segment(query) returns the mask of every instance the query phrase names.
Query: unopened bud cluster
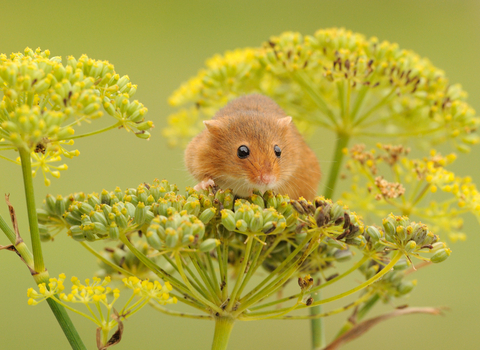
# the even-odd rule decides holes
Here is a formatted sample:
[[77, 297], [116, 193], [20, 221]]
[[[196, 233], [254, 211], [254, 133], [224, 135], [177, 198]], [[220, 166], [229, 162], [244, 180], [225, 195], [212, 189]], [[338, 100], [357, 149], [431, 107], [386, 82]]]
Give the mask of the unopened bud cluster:
[[70, 56], [64, 64], [60, 56], [50, 57], [50, 52], [26, 48], [24, 53], [12, 53], [9, 58], [4, 54], [0, 54], [0, 83], [2, 87], [3, 99], [0, 104], [0, 145], [10, 145], [16, 148], [28, 149], [32, 151], [39, 148], [44, 152], [44, 148], [61, 140], [68, 140], [75, 132], [74, 127], [83, 120], [91, 120], [101, 117], [105, 111], [117, 120], [119, 126], [135, 133], [140, 138], [149, 138], [148, 130], [154, 125], [144, 119], [147, 109], [139, 102], [130, 100], [137, 90], [136, 86], [131, 83], [128, 76], [121, 76], [115, 72], [113, 65], [106, 61], [93, 60], [83, 54], [78, 60]]

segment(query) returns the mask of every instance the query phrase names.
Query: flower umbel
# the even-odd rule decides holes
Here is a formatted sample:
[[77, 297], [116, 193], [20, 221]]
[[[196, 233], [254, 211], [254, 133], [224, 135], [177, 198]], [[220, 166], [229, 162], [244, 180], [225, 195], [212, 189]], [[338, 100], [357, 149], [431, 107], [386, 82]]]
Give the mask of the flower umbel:
[[[106, 344], [109, 332], [114, 328], [122, 321], [128, 318], [137, 312], [152, 300], [161, 305], [177, 303], [177, 299], [170, 297], [169, 293], [172, 289], [171, 285], [167, 282], [162, 286], [158, 280], [151, 282], [147, 280], [140, 280], [135, 277], [125, 278], [123, 281], [125, 287], [132, 290], [132, 294], [129, 299], [115, 316], [114, 306], [120, 297], [120, 290], [117, 288], [113, 289], [109, 286], [111, 278], [107, 277], [103, 280], [97, 277], [91, 279], [86, 279], [84, 284], [76, 277], [71, 278], [72, 285], [70, 293], [61, 293], [64, 289], [63, 282], [66, 276], [62, 274], [57, 278], [51, 278], [48, 287], [44, 284], [38, 285], [38, 292], [32, 288], [28, 289], [29, 305], [35, 305], [49, 298], [53, 299], [72, 311], [85, 317], [93, 322], [101, 329], [102, 337], [102, 344]], [[69, 304], [84, 304], [88, 312], [86, 313], [79, 311]], [[95, 305], [94, 309], [88, 305]]]
[[459, 85], [450, 83], [442, 71], [412, 51], [400, 49], [397, 44], [379, 40], [374, 37], [367, 39], [363, 35], [342, 29], [333, 28], [318, 31], [313, 35], [304, 36], [300, 33], [288, 32], [272, 37], [260, 47], [240, 49], [213, 57], [206, 62], [206, 67], [171, 95], [169, 102], [174, 106], [187, 106], [169, 118], [169, 127], [163, 131], [173, 145], [185, 145], [185, 139], [198, 133], [202, 126], [199, 120], [211, 118], [215, 112], [229, 101], [244, 94], [261, 93], [271, 97], [290, 115], [295, 119], [300, 129], [310, 134], [315, 127], [320, 126], [348, 136], [386, 137], [409, 142], [408, 136], [422, 136], [422, 142], [428, 145], [449, 141], [461, 151], [468, 151], [470, 145], [478, 143], [479, 139], [474, 133], [480, 122], [473, 109], [465, 102], [466, 94]]
[[[351, 159], [347, 164], [347, 168], [353, 175], [353, 183], [350, 190], [342, 195], [350, 205], [367, 209], [369, 213], [381, 217], [390, 211], [394, 210], [404, 215], [417, 217], [426, 222], [434, 231], [445, 232], [452, 241], [465, 240], [465, 234], [461, 231], [463, 224], [463, 215], [470, 212], [480, 220], [480, 193], [470, 177], [461, 177], [446, 169], [456, 158], [455, 153], [444, 156], [432, 150], [429, 157], [425, 157], [421, 159], [408, 159], [409, 150], [401, 146], [382, 145], [378, 144], [377, 149], [367, 150], [364, 145], [355, 145], [349, 152]], [[394, 182], [389, 182], [378, 175], [385, 171], [385, 165], [393, 174]], [[437, 197], [439, 190], [447, 194], [448, 198], [444, 200], [437, 200], [426, 203], [426, 197]]]
[[[12, 53], [9, 58], [5, 54], [0, 55], [0, 84], [3, 98], [0, 104], [0, 151], [24, 149], [32, 152], [32, 158], [40, 164], [36, 165], [45, 173], [58, 177], [58, 169], [52, 171], [45, 163], [58, 160], [62, 156], [70, 158], [79, 154], [78, 151], [66, 151], [62, 145], [74, 143], [65, 141], [94, 134], [118, 127], [135, 133], [139, 138], [148, 139], [150, 135], [148, 130], [153, 127], [153, 123], [144, 119], [147, 109], [140, 102], [130, 100], [138, 88], [130, 82], [128, 76], [119, 76], [110, 62], [94, 60], [83, 54], [78, 60], [70, 56], [65, 64], [59, 56], [50, 58], [50, 51], [26, 48], [23, 53]], [[75, 130], [84, 122], [90, 122], [102, 116], [104, 111], [115, 119], [115, 123], [109, 127], [82, 135], [74, 136]], [[45, 176], [47, 186], [50, 182]]]

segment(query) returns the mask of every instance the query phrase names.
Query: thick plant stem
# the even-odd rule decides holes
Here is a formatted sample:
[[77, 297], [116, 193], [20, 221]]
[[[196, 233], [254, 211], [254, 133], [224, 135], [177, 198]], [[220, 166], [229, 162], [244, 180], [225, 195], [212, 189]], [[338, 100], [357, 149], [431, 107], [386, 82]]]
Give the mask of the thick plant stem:
[[[35, 202], [30, 154], [29, 150], [19, 149], [21, 161], [27, 207], [27, 211], [29, 223], [32, 244], [34, 269], [37, 274], [33, 276], [37, 283], [45, 282], [48, 286], [48, 272], [46, 271], [42, 253], [36, 209]], [[64, 308], [53, 300], [49, 298], [47, 301], [58, 322], [71, 346], [75, 350], [87, 350]], [[42, 281], [38, 281], [38, 275], [42, 276]]]
[[[327, 198], [332, 198], [334, 193], [335, 186], [338, 179], [344, 155], [343, 150], [348, 144], [350, 138], [348, 135], [337, 133], [337, 138], [332, 165], [324, 192], [324, 196]], [[326, 346], [324, 323], [323, 318], [313, 318], [311, 322], [312, 349], [321, 349]], [[322, 313], [322, 305], [318, 305], [310, 308], [310, 315], [313, 316]], [[313, 295], [314, 302], [321, 300], [321, 293], [319, 292]]]
[[215, 318], [215, 330], [213, 342], [212, 346], [212, 350], [223, 350], [227, 349], [229, 339], [234, 323], [234, 319], [228, 316], [220, 317]]
[[338, 179], [340, 170], [342, 163], [344, 154], [343, 150], [348, 144], [351, 136], [341, 133], [337, 133], [337, 140], [335, 148], [332, 166], [330, 170], [329, 175], [325, 189], [323, 195], [327, 198], [332, 199], [334, 192], [335, 186]]
[[45, 270], [39, 232], [35, 201], [33, 183], [32, 171], [31, 164], [30, 151], [25, 149], [19, 149], [19, 152], [21, 160], [25, 194], [27, 205], [27, 209], [30, 231], [34, 261], [34, 268], [37, 273], [39, 273]]
[[[324, 319], [320, 317], [321, 318], [317, 318], [311, 319], [311, 329], [312, 345], [312, 349], [317, 350], [323, 349], [326, 345], [326, 340], [324, 323]], [[321, 314], [323, 310], [323, 305], [318, 305], [310, 308], [310, 315], [312, 316]], [[321, 300], [321, 290], [313, 295], [314, 302]]]
[[65, 308], [50, 298], [48, 298], [47, 301], [58, 322], [62, 329], [73, 350], [85, 350], [87, 349], [83, 343], [74, 326], [66, 312]]

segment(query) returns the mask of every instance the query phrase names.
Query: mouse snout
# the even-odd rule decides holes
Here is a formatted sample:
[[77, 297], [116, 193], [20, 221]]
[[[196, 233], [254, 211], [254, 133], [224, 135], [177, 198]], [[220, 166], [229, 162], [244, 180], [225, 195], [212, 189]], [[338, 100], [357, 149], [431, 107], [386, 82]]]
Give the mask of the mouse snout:
[[264, 183], [262, 184], [268, 185], [273, 183], [277, 180], [276, 179], [275, 175], [267, 173], [261, 173], [259, 177], [259, 182]]

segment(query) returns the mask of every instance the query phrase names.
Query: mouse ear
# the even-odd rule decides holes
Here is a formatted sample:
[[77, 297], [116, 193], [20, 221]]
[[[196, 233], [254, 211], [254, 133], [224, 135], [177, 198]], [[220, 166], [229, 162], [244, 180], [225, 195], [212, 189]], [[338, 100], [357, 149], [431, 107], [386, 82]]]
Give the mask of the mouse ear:
[[286, 117], [285, 117], [278, 119], [278, 124], [282, 127], [288, 127], [286, 126], [290, 125], [291, 121], [292, 121], [292, 117], [288, 116]]
[[203, 122], [207, 129], [210, 133], [214, 134], [218, 133], [220, 125], [220, 124], [218, 120], [205, 120]]

